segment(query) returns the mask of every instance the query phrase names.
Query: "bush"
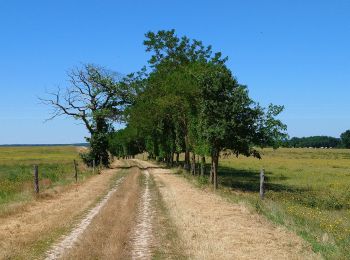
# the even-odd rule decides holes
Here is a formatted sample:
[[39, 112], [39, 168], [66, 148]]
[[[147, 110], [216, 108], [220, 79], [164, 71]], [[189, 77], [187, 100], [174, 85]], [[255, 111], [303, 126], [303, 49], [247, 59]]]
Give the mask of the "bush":
[[88, 166], [91, 167], [93, 166], [93, 162], [94, 158], [91, 152], [87, 152], [89, 153], [81, 153], [79, 154], [84, 163]]

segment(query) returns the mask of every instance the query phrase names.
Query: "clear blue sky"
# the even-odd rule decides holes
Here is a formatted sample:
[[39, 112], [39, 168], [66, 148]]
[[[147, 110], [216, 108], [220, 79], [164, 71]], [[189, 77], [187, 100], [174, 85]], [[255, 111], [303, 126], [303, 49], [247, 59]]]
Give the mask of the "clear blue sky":
[[228, 1], [160, 1], [93, 1], [85, 0], [27, 1], [5, 0], [0, 2], [0, 87], [1, 91], [0, 114], [0, 144], [11, 143], [63, 143], [82, 142], [87, 133], [83, 126], [70, 119], [62, 118], [46, 123], [42, 123], [49, 115], [46, 107], [39, 104], [37, 97], [58, 86], [66, 86], [66, 70], [85, 62], [98, 64], [121, 73], [136, 71], [146, 63], [148, 57], [142, 44], [144, 33], [150, 30], [169, 29], [175, 28], [178, 34], [202, 40], [206, 44], [212, 44], [215, 50], [229, 56], [229, 65], [240, 82], [248, 85], [252, 97], [263, 105], [270, 103], [286, 105], [281, 118], [287, 125], [290, 136], [324, 135], [337, 136], [350, 127], [350, 1], [320, 0]]

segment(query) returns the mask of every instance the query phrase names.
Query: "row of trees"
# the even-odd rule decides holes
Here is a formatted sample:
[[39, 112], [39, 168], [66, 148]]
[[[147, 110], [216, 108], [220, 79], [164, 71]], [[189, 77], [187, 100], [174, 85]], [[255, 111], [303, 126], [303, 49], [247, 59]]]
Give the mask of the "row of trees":
[[[92, 135], [88, 139], [91, 145], [91, 151], [85, 158], [88, 164], [92, 158], [108, 166], [107, 149], [114, 155], [121, 157], [132, 156], [141, 152], [148, 152], [150, 158], [164, 161], [169, 164], [179, 163], [179, 155], [183, 152], [185, 156], [183, 167], [195, 174], [196, 170], [195, 164], [197, 155], [201, 157], [202, 167], [205, 162], [205, 156], [210, 156], [211, 162], [210, 180], [217, 188], [217, 172], [220, 154], [223, 152], [260, 158], [260, 154], [254, 147], [278, 146], [285, 137], [286, 126], [276, 118], [283, 110], [282, 106], [270, 105], [265, 109], [250, 98], [246, 86], [239, 84], [226, 64], [227, 58], [222, 57], [221, 52], [213, 53], [211, 46], [204, 46], [202, 42], [184, 37], [179, 38], [173, 30], [147, 33], [144, 43], [147, 52], [151, 54], [147, 66], [139, 72], [117, 79], [102, 69], [89, 65], [70, 76], [73, 89], [69, 88], [62, 105], [59, 92], [54, 94], [55, 99], [44, 100], [55, 108], [54, 116], [67, 114], [83, 121]], [[126, 128], [114, 132], [112, 125], [115, 120], [124, 121]], [[204, 175], [204, 166], [200, 172]]]
[[342, 146], [341, 145], [341, 140], [338, 138], [326, 136], [311, 136], [309, 137], [300, 137], [302, 138], [294, 137], [292, 138], [283, 142], [282, 146], [287, 147], [302, 148], [306, 147], [310, 147], [317, 148], [326, 147], [330, 148], [330, 147], [334, 148]]
[[282, 142], [282, 146], [285, 147], [292, 147], [299, 148], [308, 147], [319, 148], [323, 147], [332, 148], [350, 148], [350, 130], [347, 130], [340, 135], [340, 138], [338, 138], [327, 136], [315, 136], [305, 137], [297, 138], [299, 137], [294, 137], [290, 139], [286, 139]]
[[144, 43], [147, 51], [151, 54], [148, 73], [137, 82], [141, 90], [135, 99], [135, 103], [126, 110], [126, 128], [117, 132], [112, 151], [119, 156], [133, 155], [143, 151], [147, 151], [151, 159], [156, 159], [170, 164], [179, 163], [179, 154], [184, 153], [184, 168], [195, 174], [196, 170], [196, 156], [201, 158], [201, 174], [204, 175], [205, 156], [209, 156], [211, 161], [210, 181], [217, 187], [217, 172], [220, 153], [223, 151], [237, 155], [254, 156], [260, 158], [260, 153], [253, 147], [262, 146], [276, 146], [285, 136], [286, 126], [275, 117], [283, 110], [283, 107], [271, 105], [266, 109], [260, 106], [249, 97], [247, 87], [238, 83], [236, 79], [226, 65], [227, 58], [223, 58], [221, 53], [213, 53], [211, 46], [204, 46], [202, 42], [184, 37], [180, 38], [176, 36], [175, 31], [148, 32]]

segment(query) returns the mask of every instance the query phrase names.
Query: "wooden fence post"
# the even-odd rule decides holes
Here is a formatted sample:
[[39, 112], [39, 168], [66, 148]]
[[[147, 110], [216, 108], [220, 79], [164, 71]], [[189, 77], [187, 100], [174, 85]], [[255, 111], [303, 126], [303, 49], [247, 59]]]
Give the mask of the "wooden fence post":
[[260, 172], [260, 198], [263, 199], [264, 199], [265, 189], [264, 185], [265, 177], [265, 170], [262, 168]]
[[35, 193], [37, 193], [38, 195], [39, 191], [39, 182], [38, 169], [38, 165], [34, 165], [34, 189]]
[[93, 174], [95, 174], [95, 159], [93, 159]]
[[75, 177], [76, 182], [77, 184], [78, 176], [77, 164], [76, 160], [73, 160], [74, 163]]

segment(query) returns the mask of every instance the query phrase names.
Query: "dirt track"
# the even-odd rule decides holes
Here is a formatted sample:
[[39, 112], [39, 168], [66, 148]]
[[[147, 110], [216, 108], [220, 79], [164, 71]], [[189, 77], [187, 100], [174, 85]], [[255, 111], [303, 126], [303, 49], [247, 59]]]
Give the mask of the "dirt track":
[[137, 206], [141, 188], [138, 180], [140, 172], [137, 168], [133, 168], [107, 203], [101, 210], [96, 218], [94, 218], [86, 230], [72, 250], [67, 251], [64, 259], [121, 259], [130, 258], [130, 251], [126, 249], [130, 246], [127, 243], [131, 234], [134, 223]]
[[[280, 227], [276, 227], [262, 217], [249, 211], [245, 206], [227, 202], [217, 195], [199, 190], [187, 182], [184, 178], [175, 175], [164, 169], [154, 169], [155, 165], [140, 160], [129, 160], [128, 163], [115, 161], [114, 166], [126, 165], [144, 168], [151, 167], [147, 170], [141, 170], [136, 167], [122, 170], [109, 170], [100, 175], [95, 176], [83, 184], [64, 192], [49, 200], [38, 200], [27, 211], [1, 219], [0, 228], [0, 259], [17, 258], [23, 259], [44, 258], [52, 253], [58, 244], [60, 253], [51, 255], [51, 259], [58, 257], [65, 259], [151, 259], [157, 252], [162, 251], [158, 258], [175, 259], [183, 258], [198, 259], [313, 259], [318, 258], [300, 238]], [[42, 241], [49, 242], [50, 246], [43, 246], [41, 251], [32, 252], [31, 248], [40, 248]], [[108, 196], [96, 205], [96, 198], [105, 194], [109, 191]], [[162, 213], [158, 206], [163, 203], [168, 214]], [[75, 238], [67, 241], [60, 245], [60, 243], [70, 236]], [[85, 213], [89, 207], [97, 212]], [[111, 186], [119, 177], [119, 184]], [[168, 233], [172, 226], [176, 232]], [[125, 177], [121, 177], [123, 170]], [[60, 233], [67, 234], [62, 237]], [[160, 247], [167, 248], [163, 251]]]

